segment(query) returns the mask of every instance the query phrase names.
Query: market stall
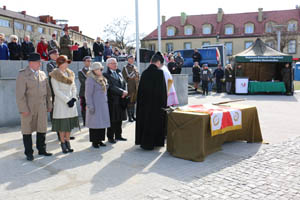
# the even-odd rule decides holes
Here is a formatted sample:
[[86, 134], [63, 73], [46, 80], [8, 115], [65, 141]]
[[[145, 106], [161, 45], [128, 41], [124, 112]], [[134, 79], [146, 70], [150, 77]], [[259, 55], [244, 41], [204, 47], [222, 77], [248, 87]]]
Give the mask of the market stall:
[[[235, 66], [239, 65], [243, 66], [241, 67], [242, 75], [240, 74], [235, 78], [238, 80], [241, 78], [248, 78], [247, 84], [243, 83], [236, 85], [236, 90], [241, 88], [247, 86], [248, 93], [286, 93], [286, 85], [283, 81], [282, 69], [284, 68], [287, 63], [291, 66], [292, 60], [292, 56], [280, 52], [272, 48], [265, 44], [262, 40], [258, 38], [253, 45], [244, 51], [236, 55], [235, 56]], [[292, 86], [293, 77], [291, 72], [289, 81]], [[290, 92], [293, 93], [292, 87]]]

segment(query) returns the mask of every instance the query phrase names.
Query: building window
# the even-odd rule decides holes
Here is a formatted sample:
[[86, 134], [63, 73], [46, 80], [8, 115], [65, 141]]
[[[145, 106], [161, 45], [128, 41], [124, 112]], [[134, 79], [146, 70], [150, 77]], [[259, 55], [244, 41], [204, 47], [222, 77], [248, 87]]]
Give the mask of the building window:
[[275, 48], [275, 42], [273, 41], [267, 41], [266, 43], [269, 47], [274, 48]]
[[40, 27], [37, 28], [39, 29], [37, 29], [39, 33], [43, 34], [44, 32], [44, 28]]
[[254, 33], [254, 24], [252, 23], [247, 23], [249, 24], [245, 24], [245, 32], [246, 34], [250, 34]]
[[26, 31], [31, 32], [33, 31], [33, 29], [32, 25], [27, 25], [26, 27]]
[[249, 41], [245, 42], [245, 49], [247, 49], [254, 43], [252, 41]]
[[228, 56], [232, 56], [233, 54], [233, 43], [231, 42], [227, 42], [225, 43], [226, 51], [226, 55]]
[[149, 44], [149, 50], [155, 51], [155, 44]]
[[276, 24], [272, 22], [268, 22], [267, 24], [266, 22], [265, 29], [266, 29], [265, 32], [268, 33], [272, 33], [273, 31], [273, 25], [274, 25]]
[[24, 30], [24, 25], [23, 24], [18, 22], [14, 22], [14, 27], [19, 30]]
[[187, 35], [192, 35], [193, 33], [193, 27], [190, 25], [186, 26], [184, 28], [184, 34]]
[[231, 24], [227, 25], [225, 27], [225, 35], [232, 35], [234, 32], [234, 26]]
[[175, 28], [173, 27], [168, 27], [167, 30], [167, 36], [174, 36], [175, 34]]
[[290, 21], [288, 24], [288, 31], [293, 32], [293, 31], [297, 31], [297, 21]]
[[10, 22], [8, 20], [0, 19], [0, 26], [3, 27], [8, 27], [9, 29], [10, 25]]
[[168, 53], [173, 51], [173, 43], [167, 43], [166, 46], [166, 50]]
[[210, 24], [206, 24], [202, 26], [202, 33], [205, 34], [211, 34], [212, 30], [211, 25]]
[[192, 46], [191, 42], [188, 42], [184, 43], [184, 49], [192, 49]]
[[205, 46], [210, 45], [210, 42], [204, 42], [203, 41], [202, 46]]
[[296, 52], [296, 40], [290, 40], [288, 43], [288, 53], [293, 54], [297, 53]]

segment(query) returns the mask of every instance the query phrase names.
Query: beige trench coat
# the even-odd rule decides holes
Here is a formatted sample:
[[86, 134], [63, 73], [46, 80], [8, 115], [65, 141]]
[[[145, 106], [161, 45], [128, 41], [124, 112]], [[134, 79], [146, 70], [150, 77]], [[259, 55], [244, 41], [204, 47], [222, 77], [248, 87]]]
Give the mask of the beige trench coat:
[[[42, 71], [39, 71], [37, 76], [35, 76], [31, 69], [28, 67], [19, 72], [16, 82], [16, 101], [19, 111], [21, 115], [21, 128], [22, 134], [30, 134], [35, 131], [42, 133], [46, 133], [47, 129], [48, 113], [47, 115], [48, 110], [52, 109], [51, 92], [46, 74]], [[29, 116], [24, 117], [21, 113], [24, 112], [30, 112]]]

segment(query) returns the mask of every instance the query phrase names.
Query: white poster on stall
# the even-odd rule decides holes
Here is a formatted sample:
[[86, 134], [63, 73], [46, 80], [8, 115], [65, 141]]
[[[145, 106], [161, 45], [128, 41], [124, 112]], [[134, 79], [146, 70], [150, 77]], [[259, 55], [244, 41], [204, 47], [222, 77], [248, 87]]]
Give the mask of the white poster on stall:
[[236, 94], [247, 94], [248, 92], [248, 85], [249, 79], [246, 77], [238, 77], [237, 79], [236, 77], [236, 83], [235, 85], [236, 91], [235, 90]]

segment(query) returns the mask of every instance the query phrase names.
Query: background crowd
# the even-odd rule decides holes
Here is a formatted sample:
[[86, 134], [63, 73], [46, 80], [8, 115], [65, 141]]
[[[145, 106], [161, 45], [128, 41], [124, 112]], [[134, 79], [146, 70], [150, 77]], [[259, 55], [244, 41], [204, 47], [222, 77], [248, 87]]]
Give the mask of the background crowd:
[[66, 27], [64, 30], [64, 36], [60, 38], [60, 41], [57, 40], [57, 35], [52, 33], [52, 40], [47, 41], [45, 37], [41, 35], [40, 40], [36, 46], [33, 43], [29, 35], [26, 35], [23, 42], [20, 42], [18, 36], [12, 34], [9, 38], [9, 42], [5, 40], [5, 35], [2, 33], [0, 33], [0, 60], [28, 60], [29, 54], [34, 52], [38, 53], [43, 61], [49, 61], [49, 52], [54, 49], [58, 50], [60, 55], [66, 55], [70, 60], [75, 61], [82, 61], [84, 57], [89, 56], [94, 58], [94, 61], [100, 62], [104, 61], [104, 63], [107, 59], [112, 57], [117, 59], [117, 61], [126, 61], [127, 55], [125, 51], [120, 50], [116, 47], [112, 48], [109, 42], [103, 42], [99, 36], [97, 38], [93, 45], [92, 49], [88, 47], [88, 43], [84, 41], [81, 47], [78, 43], [73, 44], [73, 42], [69, 35], [69, 31]]

